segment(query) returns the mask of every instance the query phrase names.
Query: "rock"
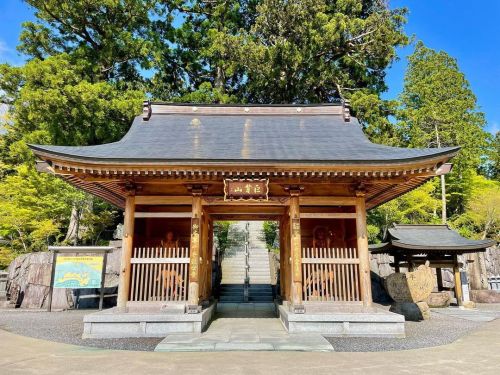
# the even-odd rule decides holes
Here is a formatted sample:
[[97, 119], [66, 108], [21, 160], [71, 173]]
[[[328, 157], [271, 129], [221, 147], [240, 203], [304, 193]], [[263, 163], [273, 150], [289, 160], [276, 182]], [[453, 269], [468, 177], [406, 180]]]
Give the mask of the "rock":
[[472, 309], [476, 308], [476, 306], [475, 302], [471, 301], [464, 301], [462, 304], [463, 307], [467, 309]]
[[384, 286], [384, 279], [377, 274], [371, 270], [371, 286], [372, 296], [373, 302], [384, 304], [387, 304], [393, 302], [392, 298], [388, 294]]
[[444, 291], [442, 292], [432, 292], [426, 300], [427, 303], [429, 307], [436, 308], [442, 308], [447, 307], [450, 305], [451, 299], [450, 295], [448, 292]]
[[400, 273], [395, 273], [388, 276], [385, 284], [388, 292], [392, 299], [397, 302], [418, 302], [425, 301], [429, 296], [433, 290], [435, 285], [435, 279], [433, 274], [431, 268], [426, 265], [421, 265], [414, 272]]
[[413, 302], [395, 302], [390, 306], [390, 311], [404, 316], [406, 321], [418, 321], [430, 319], [430, 311], [428, 305], [424, 302], [415, 303]]
[[430, 315], [430, 310], [429, 305], [425, 302], [417, 302], [416, 304], [420, 311], [422, 315], [423, 320], [429, 320], [431, 316]]
[[478, 303], [500, 303], [500, 291], [492, 290], [471, 290], [470, 293], [470, 299], [475, 302]]

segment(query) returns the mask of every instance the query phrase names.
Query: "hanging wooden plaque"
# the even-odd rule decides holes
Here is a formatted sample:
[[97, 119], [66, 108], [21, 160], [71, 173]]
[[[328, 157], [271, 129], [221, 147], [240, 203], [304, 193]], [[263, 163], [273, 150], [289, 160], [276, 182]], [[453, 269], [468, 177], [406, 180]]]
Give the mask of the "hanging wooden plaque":
[[269, 179], [224, 179], [224, 198], [226, 201], [237, 200], [243, 200], [268, 201], [269, 186], [268, 188]]

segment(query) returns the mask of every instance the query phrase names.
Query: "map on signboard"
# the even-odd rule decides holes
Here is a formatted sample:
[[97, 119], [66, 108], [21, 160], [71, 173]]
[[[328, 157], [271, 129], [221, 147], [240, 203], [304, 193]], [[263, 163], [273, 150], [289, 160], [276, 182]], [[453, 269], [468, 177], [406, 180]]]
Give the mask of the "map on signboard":
[[101, 288], [101, 281], [103, 262], [103, 256], [58, 256], [56, 260], [54, 283], [54, 288]]

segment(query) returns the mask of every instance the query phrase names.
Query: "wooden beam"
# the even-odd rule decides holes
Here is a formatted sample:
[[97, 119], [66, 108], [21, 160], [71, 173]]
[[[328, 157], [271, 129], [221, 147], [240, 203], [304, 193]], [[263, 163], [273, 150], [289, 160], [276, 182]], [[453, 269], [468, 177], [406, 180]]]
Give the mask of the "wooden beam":
[[314, 205], [323, 206], [356, 206], [356, 197], [343, 197], [317, 196], [300, 196], [299, 199], [300, 205], [307, 206], [316, 206]]
[[443, 287], [443, 284], [442, 271], [441, 267], [437, 267], [436, 269], [437, 285], [438, 291], [442, 291]]
[[117, 302], [117, 308], [122, 311], [126, 310], [127, 303], [130, 291], [131, 271], [131, 261], [133, 249], [134, 225], [135, 220], [134, 216], [135, 208], [135, 196], [127, 196], [125, 204], [124, 224], [123, 235], [121, 261]]
[[302, 258], [302, 263], [309, 264], [360, 264], [360, 263], [359, 259], [354, 259], [348, 258], [350, 259], [342, 258]]
[[258, 201], [246, 200], [224, 200], [224, 197], [220, 196], [204, 196], [202, 200], [202, 205], [213, 206], [274, 206], [288, 206], [289, 197], [271, 197], [267, 200]]
[[356, 219], [357, 216], [356, 213], [301, 213], [300, 216], [301, 219]]
[[372, 305], [371, 281], [369, 252], [368, 247], [368, 238], [366, 222], [366, 217], [365, 196], [356, 197], [356, 212], [357, 216], [356, 221], [357, 239], [358, 255], [360, 262], [359, 266], [360, 270], [359, 274], [360, 276], [360, 288], [363, 305], [367, 307]]
[[193, 197], [189, 196], [136, 196], [136, 204], [139, 205], [192, 205]]
[[192, 215], [191, 212], [136, 212], [135, 214], [135, 218], [191, 218]]
[[132, 258], [131, 260], [131, 264], [189, 264], [190, 262], [190, 258]]

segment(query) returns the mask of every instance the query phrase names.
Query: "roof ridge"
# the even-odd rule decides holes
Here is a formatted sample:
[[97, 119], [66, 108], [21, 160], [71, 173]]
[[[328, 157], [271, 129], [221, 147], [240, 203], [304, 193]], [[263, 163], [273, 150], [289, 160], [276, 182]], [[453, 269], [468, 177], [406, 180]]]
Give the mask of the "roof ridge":
[[148, 100], [143, 102], [143, 121], [149, 121], [152, 115], [179, 114], [204, 115], [233, 116], [264, 115], [285, 115], [290, 116], [313, 115], [329, 115], [342, 116], [345, 122], [350, 122], [350, 117], [349, 102], [346, 100], [336, 103], [304, 104], [221, 104], [177, 103], [153, 102]]

